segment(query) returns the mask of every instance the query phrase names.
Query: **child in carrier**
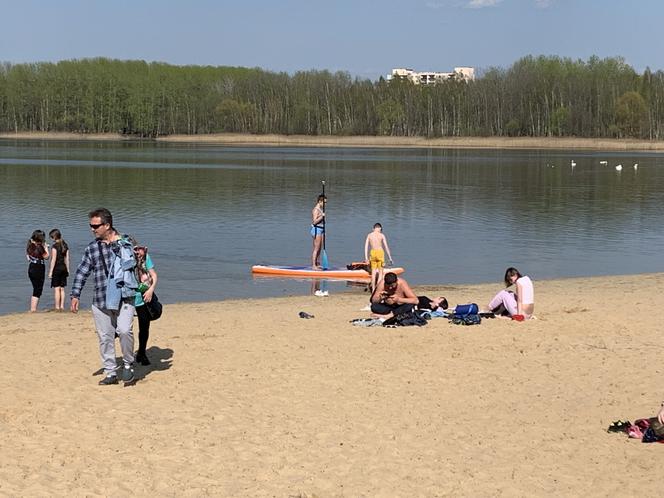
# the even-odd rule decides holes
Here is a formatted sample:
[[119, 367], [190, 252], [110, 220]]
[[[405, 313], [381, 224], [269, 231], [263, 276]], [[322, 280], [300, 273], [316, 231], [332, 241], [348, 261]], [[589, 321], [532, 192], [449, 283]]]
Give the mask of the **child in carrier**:
[[137, 290], [142, 294], [150, 288], [152, 282], [152, 278], [148, 269], [147, 268], [148, 249], [144, 246], [137, 246], [134, 247], [134, 252], [136, 260], [136, 266], [137, 280], [139, 284]]

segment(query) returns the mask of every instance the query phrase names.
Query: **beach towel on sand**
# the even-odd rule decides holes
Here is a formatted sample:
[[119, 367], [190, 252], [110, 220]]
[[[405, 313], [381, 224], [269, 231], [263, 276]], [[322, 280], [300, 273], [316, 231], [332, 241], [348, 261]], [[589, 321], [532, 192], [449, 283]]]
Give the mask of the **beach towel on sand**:
[[368, 327], [377, 326], [381, 326], [384, 320], [380, 319], [372, 318], [357, 318], [359, 319], [354, 319], [349, 322], [355, 326]]

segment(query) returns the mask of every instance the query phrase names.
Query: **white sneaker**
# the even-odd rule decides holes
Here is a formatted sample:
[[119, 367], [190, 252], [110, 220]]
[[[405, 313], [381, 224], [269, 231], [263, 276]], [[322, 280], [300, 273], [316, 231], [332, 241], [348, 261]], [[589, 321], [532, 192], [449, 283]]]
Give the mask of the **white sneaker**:
[[314, 293], [315, 296], [320, 297], [325, 297], [329, 296], [329, 292], [327, 291], [316, 290]]

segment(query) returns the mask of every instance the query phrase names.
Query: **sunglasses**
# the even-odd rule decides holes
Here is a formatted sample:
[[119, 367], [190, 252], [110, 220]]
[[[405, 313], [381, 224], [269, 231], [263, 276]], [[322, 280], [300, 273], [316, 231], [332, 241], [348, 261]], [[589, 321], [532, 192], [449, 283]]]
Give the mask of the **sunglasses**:
[[106, 223], [94, 224], [90, 223], [89, 226], [93, 229], [97, 229], [105, 224]]

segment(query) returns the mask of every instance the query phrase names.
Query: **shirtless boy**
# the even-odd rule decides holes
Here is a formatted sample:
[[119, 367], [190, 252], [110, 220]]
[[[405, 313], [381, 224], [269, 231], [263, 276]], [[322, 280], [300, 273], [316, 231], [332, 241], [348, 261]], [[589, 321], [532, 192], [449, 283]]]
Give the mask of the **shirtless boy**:
[[376, 290], [378, 283], [383, 279], [383, 269], [385, 265], [385, 253], [386, 251], [391, 265], [392, 263], [392, 256], [385, 236], [382, 232], [382, 224], [376, 223], [373, 227], [373, 231], [368, 234], [365, 243], [365, 260], [370, 262], [372, 276], [371, 281], [371, 288]]

